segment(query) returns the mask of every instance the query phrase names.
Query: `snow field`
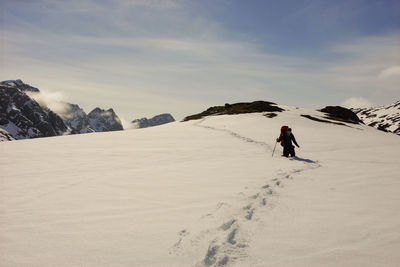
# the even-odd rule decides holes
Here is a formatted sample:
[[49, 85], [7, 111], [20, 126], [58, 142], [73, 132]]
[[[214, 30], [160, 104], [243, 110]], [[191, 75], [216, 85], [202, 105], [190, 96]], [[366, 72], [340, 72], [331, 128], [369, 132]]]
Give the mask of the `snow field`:
[[[399, 188], [399, 141], [397, 136], [383, 133], [369, 127], [357, 125], [341, 126], [317, 122], [298, 116], [305, 113], [316, 117], [321, 115], [314, 111], [284, 107], [288, 110], [271, 119], [259, 114], [210, 117], [202, 120], [172, 124], [146, 129], [16, 141], [1, 143], [0, 166], [1, 173], [0, 232], [0, 266], [322, 266], [397, 266], [400, 260], [397, 252], [400, 248], [400, 217], [396, 211], [400, 205]], [[277, 146], [275, 157], [270, 156], [281, 125], [290, 125], [301, 147], [296, 151], [300, 158], [296, 160], [281, 158], [281, 146]]]

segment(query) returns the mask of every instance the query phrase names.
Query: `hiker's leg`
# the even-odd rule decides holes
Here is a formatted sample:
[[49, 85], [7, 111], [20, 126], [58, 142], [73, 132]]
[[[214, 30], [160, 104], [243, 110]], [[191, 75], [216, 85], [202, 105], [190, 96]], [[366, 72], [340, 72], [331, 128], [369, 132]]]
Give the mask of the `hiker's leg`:
[[295, 148], [293, 145], [291, 148], [291, 153], [290, 153], [292, 157], [295, 157]]
[[290, 148], [288, 146], [284, 146], [283, 151], [283, 156], [288, 157], [290, 153]]

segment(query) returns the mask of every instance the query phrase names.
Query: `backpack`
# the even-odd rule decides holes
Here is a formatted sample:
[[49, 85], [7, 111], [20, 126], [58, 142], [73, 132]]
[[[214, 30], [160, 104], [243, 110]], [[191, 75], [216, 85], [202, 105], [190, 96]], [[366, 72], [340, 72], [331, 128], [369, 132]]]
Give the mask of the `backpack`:
[[[290, 128], [287, 126], [282, 126], [281, 129], [281, 136], [284, 134], [286, 134], [286, 131]], [[284, 146], [284, 141], [283, 138], [280, 142], [281, 146]]]

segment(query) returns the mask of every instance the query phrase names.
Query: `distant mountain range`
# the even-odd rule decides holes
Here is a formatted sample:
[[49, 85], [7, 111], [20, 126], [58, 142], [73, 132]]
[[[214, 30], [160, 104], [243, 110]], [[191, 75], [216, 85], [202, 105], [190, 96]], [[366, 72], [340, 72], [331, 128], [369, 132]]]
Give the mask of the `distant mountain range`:
[[[104, 110], [98, 107], [94, 109], [88, 114], [76, 104], [61, 102], [64, 110], [58, 113], [52, 110], [42, 103], [35, 100], [35, 97], [41, 93], [39, 89], [31, 86], [19, 80], [9, 80], [0, 82], [0, 141], [8, 141], [22, 139], [55, 136], [73, 134], [77, 134], [123, 130], [122, 122], [113, 109]], [[148, 120], [141, 119], [141, 123], [137, 123], [137, 128], [148, 127], [170, 122], [175, 120], [168, 114], [163, 114]]]
[[144, 128], [157, 126], [175, 121], [175, 120], [171, 114], [165, 113], [166, 114], [161, 114], [153, 117], [149, 119], [145, 118], [138, 119], [134, 120], [131, 122], [134, 128]]
[[394, 134], [400, 135], [400, 101], [395, 102], [395, 103], [383, 106], [370, 108], [355, 108], [351, 109], [364, 123], [370, 126], [386, 132], [396, 133]]
[[[113, 109], [104, 110], [97, 107], [88, 114], [76, 104], [62, 102], [63, 111], [57, 113], [39, 101], [35, 101], [35, 96], [41, 94], [40, 90], [25, 83], [20, 80], [9, 80], [0, 82], [0, 141], [7, 141], [22, 139], [97, 132], [116, 131], [123, 130], [122, 122]], [[321, 110], [326, 118], [337, 122], [328, 121], [323, 118], [316, 118], [306, 115], [301, 116], [314, 120], [338, 124], [344, 124], [341, 122], [363, 123], [386, 132], [390, 132], [400, 135], [400, 100], [390, 105], [372, 108], [354, 108], [350, 110], [340, 107], [327, 107]], [[191, 120], [213, 115], [234, 114], [258, 112], [267, 112], [266, 116], [270, 118], [277, 116], [276, 112], [285, 111], [274, 103], [262, 101], [256, 101], [249, 103], [226, 104], [222, 106], [212, 107], [201, 113], [186, 117], [184, 121]], [[165, 113], [149, 119], [145, 118], [137, 119], [132, 121], [133, 128], [146, 128], [160, 125], [176, 121], [171, 114]]]

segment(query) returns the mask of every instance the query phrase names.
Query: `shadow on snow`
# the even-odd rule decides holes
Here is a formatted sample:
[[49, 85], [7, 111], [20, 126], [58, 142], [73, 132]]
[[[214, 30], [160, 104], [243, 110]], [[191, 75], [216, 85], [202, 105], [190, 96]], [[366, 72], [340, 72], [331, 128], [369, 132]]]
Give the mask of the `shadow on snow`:
[[304, 162], [309, 163], [317, 163], [317, 162], [310, 159], [301, 158], [296, 156], [297, 157], [293, 157], [289, 159], [291, 160], [295, 160]]

